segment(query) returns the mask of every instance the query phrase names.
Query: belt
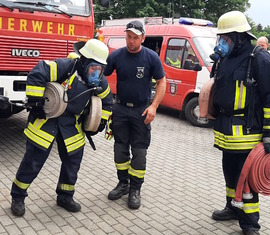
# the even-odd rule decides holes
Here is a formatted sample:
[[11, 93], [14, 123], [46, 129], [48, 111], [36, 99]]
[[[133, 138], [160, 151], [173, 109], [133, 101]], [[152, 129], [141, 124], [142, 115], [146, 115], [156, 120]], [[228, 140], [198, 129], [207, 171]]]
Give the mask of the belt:
[[117, 103], [130, 108], [134, 108], [143, 106], [149, 104], [149, 101], [144, 101], [146, 102], [139, 103], [125, 102], [118, 99], [116, 99], [116, 103]]
[[226, 110], [222, 108], [220, 108], [220, 113], [224, 114], [224, 115], [228, 116], [232, 115], [245, 114], [245, 109], [233, 110], [228, 111], [230, 110]]

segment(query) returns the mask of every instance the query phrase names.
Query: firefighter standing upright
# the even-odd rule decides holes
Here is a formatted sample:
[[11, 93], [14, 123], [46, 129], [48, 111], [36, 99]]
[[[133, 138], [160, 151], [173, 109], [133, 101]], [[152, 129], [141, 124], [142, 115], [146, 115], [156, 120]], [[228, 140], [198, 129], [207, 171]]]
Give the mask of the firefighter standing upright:
[[[112, 122], [112, 129], [115, 141], [114, 146], [114, 156], [119, 182], [115, 188], [107, 195], [110, 200], [115, 200], [121, 198], [124, 194], [129, 194], [128, 201], [128, 206], [133, 209], [137, 209], [141, 206], [140, 191], [144, 178], [146, 167], [146, 160], [147, 148], [149, 147], [151, 138], [150, 131], [151, 129], [150, 124], [154, 119], [156, 114], [156, 110], [164, 95], [166, 86], [165, 74], [162, 67], [161, 62], [156, 52], [142, 46], [141, 44], [144, 40], [145, 30], [143, 24], [138, 21], [133, 21], [126, 25], [126, 38], [127, 46], [119, 49], [111, 53], [107, 60], [108, 64], [104, 73], [106, 75], [110, 75], [115, 69], [117, 74], [117, 94], [116, 103], [113, 107]], [[151, 94], [152, 77], [156, 80], [157, 84], [156, 89], [156, 94], [151, 105], [149, 105]], [[130, 158], [130, 147], [132, 156]]]
[[[13, 214], [17, 216], [23, 216], [25, 212], [25, 208], [24, 199], [28, 196], [27, 190], [31, 183], [36, 178], [47, 158], [53, 145], [54, 139], [56, 139], [59, 154], [62, 164], [56, 191], [57, 195], [57, 205], [71, 212], [78, 212], [81, 208], [80, 204], [74, 201], [73, 198], [78, 173], [82, 159], [85, 142], [85, 135], [82, 128], [82, 115], [87, 106], [92, 95], [96, 95], [102, 99], [102, 118], [98, 130], [102, 131], [111, 112], [112, 104], [112, 95], [106, 79], [103, 72], [108, 54], [108, 47], [103, 43], [95, 39], [91, 39], [85, 43], [81, 44], [80, 48], [75, 44], [81, 57], [75, 60], [67, 58], [50, 61], [40, 61], [27, 76], [26, 93], [28, 100], [28, 105], [32, 107], [28, 119], [28, 124], [24, 132], [27, 137], [26, 151], [16, 175], [11, 190], [12, 202], [11, 209]], [[47, 119], [43, 108], [45, 87], [48, 82], [56, 82], [68, 87], [67, 91], [68, 103], [65, 111], [58, 117]], [[95, 94], [91, 93], [90, 90], [96, 87], [103, 88]], [[88, 134], [94, 134], [85, 132]]]
[[218, 21], [218, 43], [214, 50], [216, 54], [215, 58], [219, 58], [215, 63], [211, 73], [214, 77], [216, 88], [214, 100], [214, 107], [216, 107], [217, 115], [214, 128], [214, 133], [215, 141], [214, 146], [221, 150], [223, 154], [222, 163], [224, 176], [226, 184], [226, 197], [227, 203], [223, 210], [213, 212], [212, 217], [215, 220], [223, 220], [238, 219], [241, 228], [244, 234], [259, 234], [259, 201], [258, 194], [252, 191], [253, 198], [242, 199], [244, 204], [243, 208], [237, 208], [232, 205], [239, 176], [244, 163], [249, 153], [255, 145], [262, 141], [264, 142], [265, 151], [269, 154], [270, 148], [270, 84], [269, 80], [270, 68], [270, 55], [264, 50], [259, 50], [251, 65], [250, 76], [247, 76], [248, 73], [249, 63], [254, 47], [251, 43], [251, 39], [257, 39], [250, 32], [250, 27], [244, 14], [238, 11], [231, 11], [221, 16]]

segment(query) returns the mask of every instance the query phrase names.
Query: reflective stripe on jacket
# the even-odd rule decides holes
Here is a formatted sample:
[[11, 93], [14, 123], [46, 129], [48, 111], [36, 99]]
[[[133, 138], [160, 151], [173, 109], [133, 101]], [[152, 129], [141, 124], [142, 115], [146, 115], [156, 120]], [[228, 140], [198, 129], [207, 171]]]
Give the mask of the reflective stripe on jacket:
[[[45, 150], [51, 145], [59, 131], [63, 137], [68, 153], [73, 153], [81, 148], [85, 145], [85, 135], [82, 130], [82, 126], [79, 122], [79, 118], [89, 101], [89, 98], [94, 94], [90, 91], [86, 91], [90, 89], [89, 88], [75, 71], [72, 75], [69, 80], [67, 92], [69, 102], [65, 111], [59, 118], [45, 119], [40, 119], [33, 117], [30, 112], [28, 121], [28, 125], [24, 132], [28, 139], [37, 146]], [[74, 64], [74, 60], [65, 58], [66, 59], [58, 59], [54, 61], [40, 61], [32, 70], [27, 77], [26, 94], [27, 96], [38, 97], [43, 97], [47, 82], [59, 82], [65, 87], [68, 81], [68, 75], [71, 71]], [[103, 76], [100, 83], [102, 89], [98, 95], [102, 100], [102, 118], [107, 120], [111, 112], [113, 103], [112, 94], [105, 76]], [[77, 98], [76, 98], [79, 94], [83, 94]]]
[[[269, 79], [268, 77], [270, 73], [270, 55], [261, 51], [254, 62], [254, 68], [252, 71], [257, 82], [257, 86], [246, 86], [245, 80], [248, 66], [249, 56], [253, 49], [253, 47], [250, 43], [246, 43], [238, 52], [237, 56], [226, 57], [222, 59], [218, 70], [218, 74], [216, 82], [216, 94], [214, 102], [220, 112], [215, 122], [214, 131], [215, 142], [214, 146], [222, 150], [242, 152], [248, 152], [261, 141], [262, 133], [266, 131], [266, 126], [270, 119], [270, 115], [267, 115], [267, 111], [270, 106], [270, 92]], [[254, 113], [250, 117], [249, 108], [253, 103], [254, 107]], [[252, 126], [248, 127], [248, 120], [252, 120]]]

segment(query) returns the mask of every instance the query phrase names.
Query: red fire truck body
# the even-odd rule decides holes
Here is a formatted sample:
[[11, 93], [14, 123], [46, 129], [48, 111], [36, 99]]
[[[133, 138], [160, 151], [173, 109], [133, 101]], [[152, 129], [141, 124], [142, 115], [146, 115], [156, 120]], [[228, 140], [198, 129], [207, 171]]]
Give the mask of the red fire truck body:
[[66, 57], [73, 49], [74, 42], [83, 40], [85, 41], [94, 37], [94, 17], [92, 0], [55, 0], [48, 3], [41, 1], [26, 0], [22, 1], [4, 0], [0, 5], [0, 117], [4, 118], [20, 111], [24, 108], [17, 105], [25, 100], [25, 95], [26, 77], [30, 70], [41, 60], [52, 60], [56, 58]]

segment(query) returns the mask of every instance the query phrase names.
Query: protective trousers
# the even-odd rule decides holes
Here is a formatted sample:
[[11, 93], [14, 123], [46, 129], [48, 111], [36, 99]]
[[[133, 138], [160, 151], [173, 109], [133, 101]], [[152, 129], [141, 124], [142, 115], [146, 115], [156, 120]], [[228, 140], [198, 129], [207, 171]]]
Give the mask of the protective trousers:
[[223, 157], [222, 161], [223, 171], [225, 179], [226, 185], [226, 196], [227, 202], [226, 206], [238, 212], [239, 224], [242, 230], [259, 230], [260, 226], [258, 222], [259, 220], [259, 199], [258, 194], [251, 189], [251, 193], [253, 194], [253, 199], [243, 199], [244, 208], [240, 209], [232, 206], [231, 203], [232, 199], [234, 199], [236, 189], [239, 177], [243, 166], [248, 155], [248, 153], [232, 153], [223, 151]]
[[[11, 197], [19, 201], [23, 201], [28, 195], [27, 190], [30, 185], [37, 176], [48, 157], [51, 150], [53, 144], [52, 143], [48, 150], [44, 151], [37, 147], [28, 140], [26, 146], [26, 151], [16, 175], [16, 177], [12, 185], [11, 193]], [[72, 198], [75, 190], [75, 184], [77, 180], [77, 174], [79, 170], [82, 157], [83, 153], [83, 149], [81, 149], [72, 155], [68, 155], [64, 142], [63, 137], [59, 131], [56, 138], [59, 155], [62, 163], [61, 165], [61, 169], [56, 191], [59, 198]]]
[[[116, 103], [113, 108], [113, 115], [112, 128], [114, 136], [115, 141], [114, 146], [114, 158], [117, 170], [118, 179], [122, 182], [128, 182], [130, 179], [130, 188], [135, 189], [140, 189], [143, 182], [146, 168], [146, 161], [147, 149], [150, 145], [151, 133], [151, 128], [150, 124], [146, 125], [144, 122], [145, 117], [141, 117], [143, 112], [147, 106], [135, 107], [127, 107], [123, 105]], [[130, 155], [130, 148], [131, 150], [132, 158]]]

